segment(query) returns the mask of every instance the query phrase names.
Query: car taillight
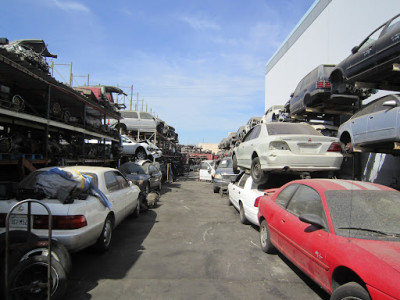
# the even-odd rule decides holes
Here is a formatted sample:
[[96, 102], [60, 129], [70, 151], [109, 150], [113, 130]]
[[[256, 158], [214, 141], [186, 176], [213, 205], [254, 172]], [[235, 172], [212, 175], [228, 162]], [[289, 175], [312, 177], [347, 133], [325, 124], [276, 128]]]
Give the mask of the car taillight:
[[341, 147], [340, 143], [336, 142], [333, 142], [328, 149], [327, 152], [339, 152], [341, 151]]
[[0, 227], [5, 227], [5, 223], [7, 214], [2, 213], [1, 215], [0, 213]]
[[322, 81], [318, 81], [316, 85], [318, 89], [319, 88], [331, 88], [331, 83], [329, 81], [321, 80]]
[[263, 196], [260, 196], [256, 198], [254, 203], [254, 207], [259, 207], [259, 203], [262, 197]]
[[[82, 215], [78, 215], [74, 216], [52, 216], [52, 229], [65, 230], [78, 229], [87, 226], [86, 218]], [[48, 221], [49, 219], [47, 215], [33, 215], [33, 229], [48, 229]]]

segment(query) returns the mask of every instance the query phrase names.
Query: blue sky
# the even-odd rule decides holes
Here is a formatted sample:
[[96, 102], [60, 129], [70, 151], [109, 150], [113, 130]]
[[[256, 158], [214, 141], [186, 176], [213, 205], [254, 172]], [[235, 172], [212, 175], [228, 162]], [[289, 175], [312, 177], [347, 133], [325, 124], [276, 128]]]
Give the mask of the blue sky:
[[[133, 94], [139, 93], [139, 101], [143, 100], [144, 109], [150, 110], [176, 129], [181, 144], [218, 143], [232, 131], [234, 132], [252, 116], [264, 115], [264, 87], [265, 65], [312, 5], [315, 0], [200, 0], [148, 0], [144, 1], [128, 0], [103, 1], [99, 0], [14, 0], [3, 3], [0, 24], [0, 32], [11, 41], [19, 39], [43, 39], [51, 53], [58, 54], [55, 64], [67, 64], [72, 62], [72, 71], [75, 76], [74, 85], [84, 85], [87, 79], [81, 76], [89, 74], [89, 84], [119, 85], [128, 94], [133, 84]], [[69, 67], [60, 65], [55, 67], [55, 77], [61, 81], [68, 81]]]

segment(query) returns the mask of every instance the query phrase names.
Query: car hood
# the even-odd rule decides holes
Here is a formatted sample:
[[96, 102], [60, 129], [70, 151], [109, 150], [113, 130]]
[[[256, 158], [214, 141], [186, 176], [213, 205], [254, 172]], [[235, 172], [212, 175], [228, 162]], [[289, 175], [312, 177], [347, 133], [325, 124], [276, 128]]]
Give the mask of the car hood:
[[356, 245], [390, 266], [398, 272], [400, 272], [400, 241], [394, 242], [396, 241], [376, 241], [357, 239], [353, 239], [352, 242]]
[[141, 180], [147, 180], [151, 177], [149, 175], [145, 174], [127, 174], [126, 177], [130, 180], [140, 181]]

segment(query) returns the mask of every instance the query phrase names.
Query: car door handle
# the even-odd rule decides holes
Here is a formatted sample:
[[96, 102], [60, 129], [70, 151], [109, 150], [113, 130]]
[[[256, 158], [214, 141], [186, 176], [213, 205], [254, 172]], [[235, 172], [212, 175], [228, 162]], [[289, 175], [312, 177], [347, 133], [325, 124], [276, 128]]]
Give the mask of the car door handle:
[[373, 116], [370, 116], [369, 119], [373, 119]]
[[238, 191], [238, 194], [240, 194], [240, 191]]
[[281, 223], [283, 223], [283, 224], [287, 222], [283, 219], [281, 219]]

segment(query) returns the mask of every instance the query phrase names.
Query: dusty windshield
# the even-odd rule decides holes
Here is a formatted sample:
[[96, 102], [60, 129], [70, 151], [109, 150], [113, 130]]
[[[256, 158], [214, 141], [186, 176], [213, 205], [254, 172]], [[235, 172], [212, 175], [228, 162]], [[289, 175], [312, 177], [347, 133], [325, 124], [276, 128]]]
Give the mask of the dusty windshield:
[[367, 190], [359, 191], [343, 190], [337, 191], [327, 191], [325, 195], [334, 228], [336, 234], [342, 236], [355, 238], [381, 240], [400, 240], [400, 193], [393, 191], [375, 191]]

